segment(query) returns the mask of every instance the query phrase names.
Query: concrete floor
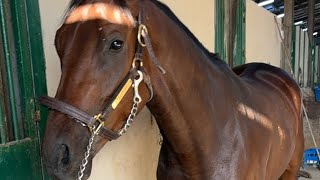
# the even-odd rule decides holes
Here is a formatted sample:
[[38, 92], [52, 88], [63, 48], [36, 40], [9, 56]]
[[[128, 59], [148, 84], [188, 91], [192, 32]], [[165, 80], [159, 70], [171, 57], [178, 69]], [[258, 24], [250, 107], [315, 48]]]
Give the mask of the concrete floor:
[[[308, 168], [302, 170], [309, 172], [312, 176], [312, 180], [320, 180], [320, 170], [316, 168], [312, 167], [308, 167]], [[309, 179], [303, 178], [299, 178], [299, 180], [311, 180]]]

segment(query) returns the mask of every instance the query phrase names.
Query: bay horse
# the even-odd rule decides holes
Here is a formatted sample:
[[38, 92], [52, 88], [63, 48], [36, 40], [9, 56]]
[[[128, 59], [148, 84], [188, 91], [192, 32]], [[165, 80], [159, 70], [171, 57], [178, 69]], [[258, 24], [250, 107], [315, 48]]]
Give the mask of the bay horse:
[[49, 112], [43, 144], [43, 158], [49, 174], [56, 179], [88, 178], [91, 170], [92, 157], [109, 141], [116, 139], [126, 132], [134, 120], [135, 115], [140, 112], [143, 107], [147, 106], [155, 117], [163, 137], [163, 141], [158, 161], [157, 179], [162, 180], [168, 179], [177, 180], [232, 180], [274, 180], [278, 179], [289, 180], [297, 179], [304, 148], [301, 108], [302, 102], [299, 86], [285, 71], [267, 64], [256, 63], [243, 65], [232, 70], [227, 64], [208, 51], [165, 5], [155, 0], [73, 0], [64, 19], [64, 23], [56, 33], [55, 45], [61, 61], [62, 76], [55, 98], [41, 97], [39, 102], [53, 109]]

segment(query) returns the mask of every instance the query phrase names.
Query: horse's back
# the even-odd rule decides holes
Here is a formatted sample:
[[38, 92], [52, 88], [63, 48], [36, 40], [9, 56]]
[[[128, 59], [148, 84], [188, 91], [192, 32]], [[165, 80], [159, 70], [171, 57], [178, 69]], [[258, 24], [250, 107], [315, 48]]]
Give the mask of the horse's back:
[[276, 124], [281, 122], [292, 125], [294, 126], [296, 135], [298, 130], [301, 119], [302, 107], [302, 103], [301, 92], [299, 87], [295, 81], [288, 73], [281, 69], [268, 64], [260, 63], [251, 63], [236, 67], [232, 70], [239, 76], [250, 91], [250, 95], [249, 99], [246, 103], [257, 109], [257, 111], [269, 116], [269, 118], [281, 118], [278, 122], [272, 122]]
[[301, 103], [302, 101], [301, 96], [301, 92], [299, 87], [295, 80], [291, 77], [288, 73], [281, 69], [268, 64], [262, 63], [248, 63], [250, 64], [246, 64], [233, 68], [233, 70], [239, 77], [245, 81], [249, 81], [251, 80], [254, 82], [260, 82], [265, 85], [275, 89], [282, 93], [287, 99], [289, 101], [294, 103], [294, 106], [297, 112], [301, 113]]
[[[249, 131], [252, 132], [251, 136], [262, 136], [263, 133], [266, 137], [259, 137], [265, 141], [262, 144], [253, 142], [255, 146], [251, 148], [253, 152], [258, 151], [267, 151], [260, 146], [268, 147], [269, 157], [265, 154], [267, 169], [275, 167], [281, 168], [285, 168], [286, 172], [290, 171], [289, 176], [292, 177], [297, 173], [302, 156], [304, 146], [303, 143], [303, 132], [301, 113], [301, 104], [302, 102], [300, 89], [296, 82], [288, 73], [281, 69], [264, 63], [251, 63], [235, 67], [233, 70], [239, 77], [248, 89], [250, 96], [245, 98], [242, 103], [246, 105], [242, 110], [248, 115], [249, 123], [252, 123], [252, 120], [260, 121], [262, 125], [261, 127], [251, 126], [257, 128], [257, 129]], [[267, 179], [276, 177], [278, 174], [273, 175], [266, 173]], [[288, 173], [285, 173], [280, 177], [288, 177]], [[249, 113], [253, 114], [251, 119]], [[283, 178], [287, 180], [292, 178]]]

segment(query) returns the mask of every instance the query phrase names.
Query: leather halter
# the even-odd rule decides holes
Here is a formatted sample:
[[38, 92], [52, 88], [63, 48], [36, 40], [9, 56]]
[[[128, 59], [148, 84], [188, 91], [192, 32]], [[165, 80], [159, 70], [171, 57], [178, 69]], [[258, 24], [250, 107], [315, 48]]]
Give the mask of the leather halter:
[[[153, 51], [152, 45], [150, 40], [146, 26], [142, 23], [143, 19], [143, 4], [144, 3], [140, 2], [140, 10], [138, 20], [139, 29], [138, 30], [136, 51], [135, 56], [132, 63], [132, 67], [125, 78], [117, 89], [114, 93], [111, 99], [108, 103], [104, 105], [100, 113], [94, 116], [92, 116], [85, 112], [79, 109], [60, 100], [48, 96], [44, 96], [39, 98], [39, 103], [52, 109], [58, 111], [67, 115], [72, 119], [80, 123], [84, 126], [88, 127], [91, 132], [99, 135], [109, 140], [115, 140], [123, 134], [120, 133], [121, 129], [118, 131], [114, 131], [104, 126], [104, 120], [108, 118], [112, 111], [116, 109], [118, 105], [133, 84], [133, 81], [139, 78], [144, 77], [143, 79], [149, 90], [150, 96], [150, 101], [153, 96], [153, 92], [151, 83], [150, 78], [147, 74], [143, 68], [142, 51], [144, 47], [146, 47], [149, 55], [154, 63], [164, 75], [166, 73], [164, 69], [160, 66], [156, 57]], [[139, 95], [140, 100], [141, 102], [141, 98]]]

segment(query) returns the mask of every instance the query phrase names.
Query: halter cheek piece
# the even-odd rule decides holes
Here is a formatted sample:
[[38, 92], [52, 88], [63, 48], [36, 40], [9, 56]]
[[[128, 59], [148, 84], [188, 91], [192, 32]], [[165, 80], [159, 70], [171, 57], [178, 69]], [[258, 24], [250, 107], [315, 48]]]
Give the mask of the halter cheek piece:
[[127, 75], [115, 92], [111, 99], [111, 101], [104, 105], [100, 113], [94, 116], [92, 116], [85, 112], [62, 101], [52, 97], [44, 96], [39, 98], [39, 103], [52, 109], [58, 111], [67, 115], [72, 119], [80, 123], [84, 126], [88, 127], [91, 132], [95, 135], [99, 135], [109, 140], [115, 140], [121, 136], [127, 129], [133, 121], [136, 111], [137, 107], [133, 106], [135, 109], [134, 116], [131, 118], [132, 111], [124, 126], [118, 131], [114, 131], [104, 126], [104, 120], [108, 118], [112, 111], [115, 110], [127, 92], [129, 91], [130, 87], [133, 87], [134, 95], [133, 99], [134, 105], [138, 106], [142, 99], [139, 93], [139, 85], [143, 80], [148, 88], [151, 100], [153, 96], [153, 91], [150, 79], [143, 67], [142, 52], [143, 48], [146, 47], [150, 58], [163, 74], [167, 72], [160, 66], [156, 57], [154, 53], [150, 39], [148, 33], [147, 27], [142, 23], [143, 14], [143, 9], [141, 9], [139, 15], [138, 24], [139, 26], [137, 38], [137, 44], [135, 56], [133, 60], [131, 68]]

